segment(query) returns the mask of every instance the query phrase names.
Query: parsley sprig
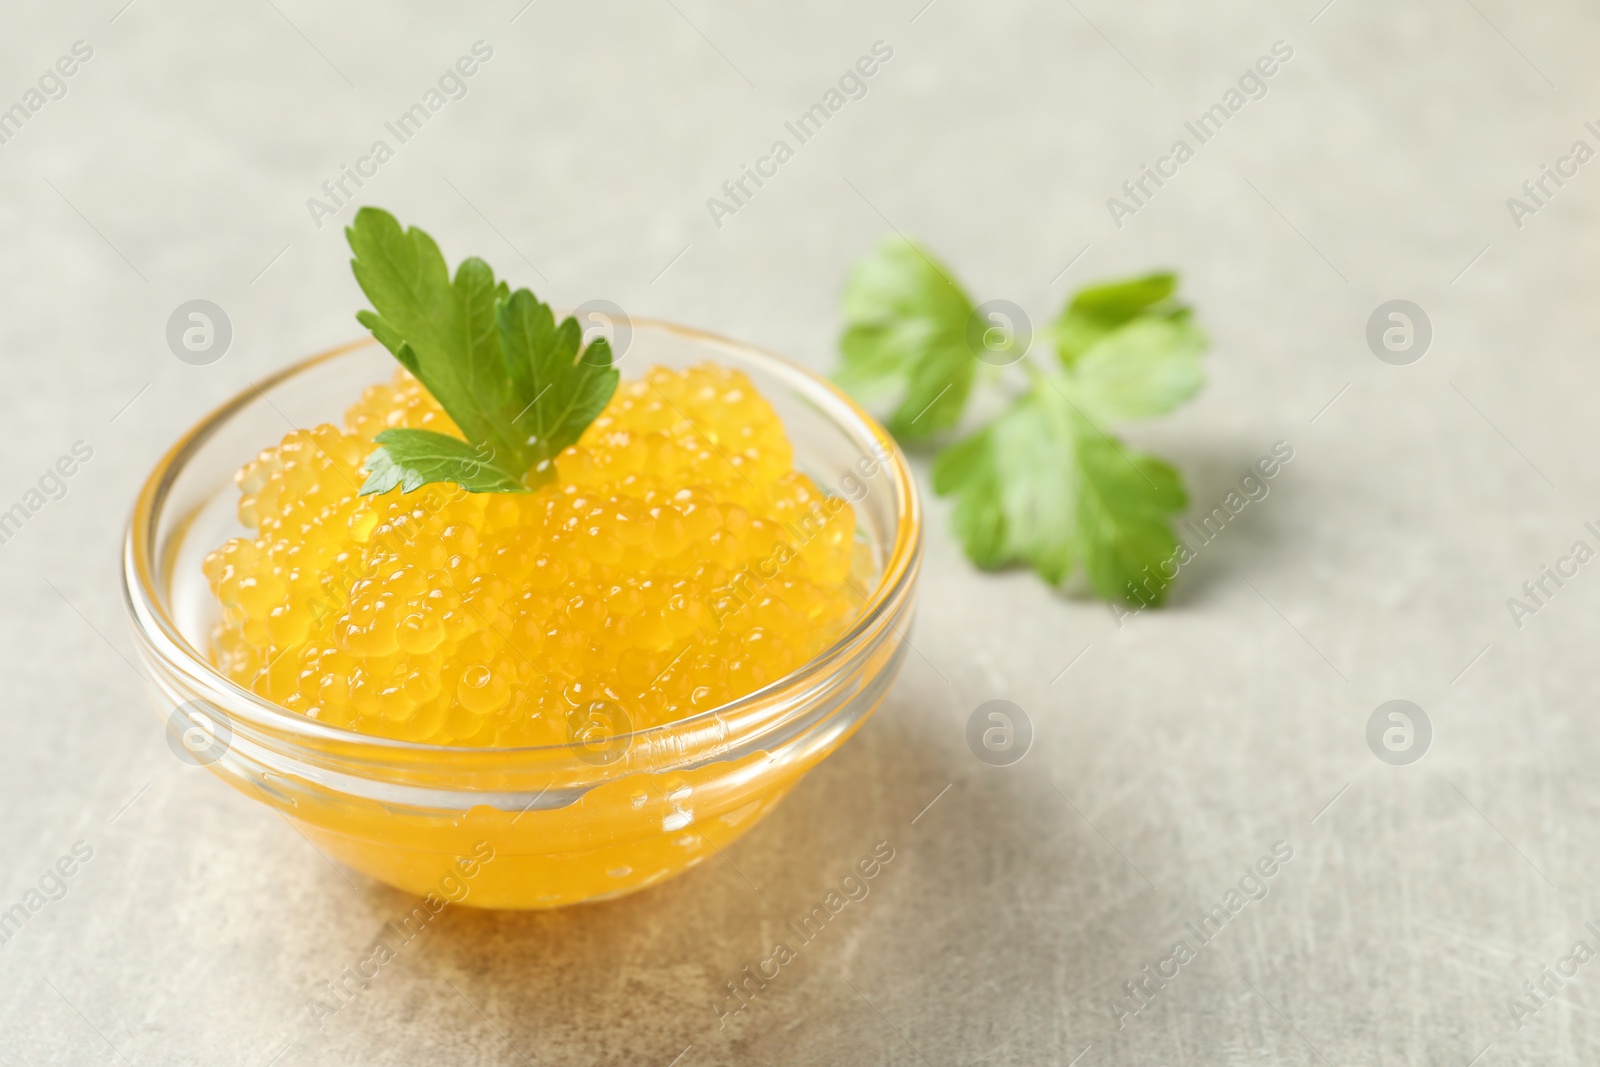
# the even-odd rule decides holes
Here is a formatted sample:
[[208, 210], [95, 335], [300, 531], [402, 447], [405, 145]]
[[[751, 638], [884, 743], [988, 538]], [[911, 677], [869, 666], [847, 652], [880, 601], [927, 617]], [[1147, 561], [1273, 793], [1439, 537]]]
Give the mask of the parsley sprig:
[[608, 403], [619, 381], [607, 340], [599, 337], [584, 347], [580, 325], [570, 317], [557, 324], [550, 308], [526, 289], [510, 290], [480, 258], [461, 261], [453, 280], [437, 244], [419, 228], [403, 228], [389, 212], [364, 206], [346, 231], [355, 277], [374, 309], [358, 312], [357, 318], [427, 389], [464, 434], [464, 439], [426, 430], [403, 428], [384, 430], [374, 438], [380, 447], [366, 460], [367, 478], [360, 493], [409, 492], [431, 482], [452, 482], [471, 492], [518, 492], [532, 490], [555, 479], [555, 455], [577, 440]]
[[1025, 564], [1059, 587], [1081, 568], [1096, 596], [1142, 605], [1161, 603], [1177, 571], [1166, 568], [1179, 549], [1169, 520], [1188, 504], [1181, 478], [1172, 465], [1134, 450], [1108, 431], [1108, 425], [1165, 414], [1192, 396], [1202, 384], [1205, 335], [1192, 323], [1190, 309], [1175, 299], [1177, 276], [1163, 272], [1084, 288], [1073, 297], [1048, 331], [1055, 360], [1014, 359], [1015, 336], [995, 333], [948, 271], [917, 245], [896, 236], [856, 264], [845, 286], [841, 384], [866, 395], [892, 391], [899, 397], [886, 422], [893, 433], [907, 444], [926, 442], [956, 427], [977, 385], [1006, 375], [990, 364], [1012, 364], [1021, 367], [1020, 387], [995, 419], [936, 454], [932, 473], [935, 493], [954, 498], [953, 527], [971, 561], [986, 570]]

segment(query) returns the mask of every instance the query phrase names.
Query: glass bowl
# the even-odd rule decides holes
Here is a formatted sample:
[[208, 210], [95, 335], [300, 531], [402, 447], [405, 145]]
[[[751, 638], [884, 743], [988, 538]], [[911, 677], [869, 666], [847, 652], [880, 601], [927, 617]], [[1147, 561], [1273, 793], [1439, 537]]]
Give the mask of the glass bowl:
[[237, 522], [234, 471], [291, 428], [336, 422], [364, 387], [393, 375], [394, 359], [372, 339], [345, 345], [290, 366], [230, 400], [184, 435], [156, 465], [136, 500], [125, 542], [123, 586], [140, 656], [162, 699], [157, 703], [174, 753], [287, 816], [325, 854], [382, 882], [415, 894], [487, 908], [544, 908], [613, 897], [657, 883], [715, 854], [769, 813], [805, 772], [843, 743], [880, 703], [904, 656], [921, 554], [921, 512], [911, 472], [887, 431], [834, 386], [791, 362], [746, 345], [667, 323], [634, 320], [630, 339], [618, 338], [625, 377], [654, 364], [680, 368], [706, 359], [744, 371], [783, 418], [800, 470], [856, 508], [863, 603], [857, 619], [835, 644], [793, 673], [741, 699], [670, 724], [567, 744], [517, 748], [472, 748], [417, 744], [359, 734], [293, 713], [237, 685], [213, 668], [208, 652], [210, 627], [220, 610], [200, 569], [205, 553], [245, 531]]

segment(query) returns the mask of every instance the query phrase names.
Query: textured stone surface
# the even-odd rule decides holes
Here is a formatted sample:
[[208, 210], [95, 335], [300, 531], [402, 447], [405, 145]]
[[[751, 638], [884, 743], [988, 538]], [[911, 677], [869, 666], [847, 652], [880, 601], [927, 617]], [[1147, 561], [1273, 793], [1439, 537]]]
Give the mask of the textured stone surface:
[[[101, 0], [0, 11], [0, 106], [9, 105], [80, 38], [94, 55], [0, 152], [1, 509], [81, 439], [95, 455], [1, 550], [0, 909], [20, 900], [78, 840], [94, 855], [0, 952], [0, 1062], [22, 1064], [1117, 1064], [1584, 1064], [1600, 1058], [1594, 962], [1517, 1029], [1506, 1000], [1594, 934], [1595, 733], [1597, 576], [1586, 567], [1518, 629], [1505, 602], [1600, 519], [1593, 430], [1597, 177], [1587, 165], [1517, 229], [1504, 202], [1587, 132], [1600, 91], [1590, 53], [1596, 14], [1577, 2], [1247, 3], [1212, 12], [1186, 3], [802, 3], [771, 13], [700, 0], [623, 4], [498, 0], [455, 15], [406, 5]], [[979, 296], [1015, 299], [1042, 323], [1079, 282], [1165, 263], [1179, 268], [1214, 340], [1208, 389], [1179, 415], [1129, 435], [1182, 467], [1199, 513], [1222, 499], [1253, 459], [1283, 439], [1295, 459], [1187, 569], [1170, 609], [1117, 623], [1102, 605], [1053, 596], [1027, 575], [981, 576], [963, 562], [933, 502], [915, 654], [877, 718], [721, 862], [630, 900], [533, 916], [451, 911], [320, 1029], [306, 1005], [409, 900], [332, 868], [283, 821], [171, 757], [133, 668], [116, 579], [120, 527], [138, 481], [177, 432], [257, 376], [355, 333], [356, 293], [335, 219], [317, 229], [304, 203], [480, 38], [494, 57], [362, 192], [569, 307], [589, 297], [727, 333], [829, 368], [845, 267], [892, 227], [923, 238]], [[1106, 200], [1281, 38], [1294, 58], [1134, 216], [1113, 225]], [[704, 203], [881, 38], [894, 58], [720, 230]], [[720, 1027], [724, 987], [880, 841], [896, 851], [884, 873], [743, 1012]], [[1279, 840], [1294, 858], [1121, 1029], [1111, 1006], [1197, 922]], [[993, 697], [1025, 707], [1037, 734], [1028, 757], [1004, 769], [975, 760], [963, 740], [969, 712]], [[219, 302], [235, 326], [231, 350], [209, 367], [178, 362], [162, 337], [170, 310], [196, 296]], [[1380, 763], [1364, 741], [1369, 714], [1392, 697], [1417, 701], [1435, 727], [1431, 751], [1411, 767]], [[1394, 297], [1424, 306], [1435, 338], [1420, 363], [1390, 367], [1367, 351], [1367, 316]]]

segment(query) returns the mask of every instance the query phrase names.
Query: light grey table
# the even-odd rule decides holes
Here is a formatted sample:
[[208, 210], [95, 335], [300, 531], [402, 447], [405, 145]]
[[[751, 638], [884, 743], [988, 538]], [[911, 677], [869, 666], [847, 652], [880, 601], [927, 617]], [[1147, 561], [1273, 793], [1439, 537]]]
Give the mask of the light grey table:
[[[420, 5], [74, 0], [0, 11], [0, 108], [19, 102], [78, 40], [91, 52], [0, 148], [0, 510], [20, 501], [77, 441], [94, 454], [0, 548], [5, 717], [0, 722], [0, 909], [57, 891], [0, 949], [0, 1064], [489, 1064], [1576, 1064], [1600, 1062], [1600, 963], [1580, 964], [1574, 942], [1600, 949], [1595, 895], [1597, 563], [1514, 620], [1507, 602], [1600, 520], [1595, 428], [1598, 163], [1561, 163], [1600, 112], [1594, 9], [1574, 2], [1302, 0], [1237, 4], [811, 2], [768, 13], [712, 0], [499, 0], [446, 16]], [[1206, 391], [1178, 415], [1129, 434], [1182, 468], [1201, 514], [1279, 440], [1295, 457], [1184, 573], [1170, 608], [1121, 622], [1100, 604], [1054, 595], [1027, 574], [983, 576], [966, 565], [932, 500], [916, 651], [878, 716], [722, 862], [621, 902], [540, 915], [452, 910], [335, 1015], [317, 1020], [307, 1006], [409, 901], [330, 866], [281, 820], [171, 756], [133, 668], [116, 578], [119, 533], [136, 483], [180, 429], [257, 376], [357, 332], [339, 212], [316, 220], [306, 202], [383, 137], [394, 150], [359, 193], [442, 236], [451, 257], [476, 251], [560, 306], [598, 297], [833, 366], [843, 272], [891, 227], [925, 240], [979, 296], [1013, 299], [1042, 324], [1079, 283], [1162, 264], [1178, 268], [1214, 342]], [[880, 841], [895, 851], [883, 874], [740, 1014], [718, 1019], [732, 981]], [[893, 57], [735, 213], [706, 206], [880, 40]], [[1280, 40], [1293, 58], [1134, 211], [1107, 205]], [[998, 697], [1024, 707], [1037, 736], [1023, 761], [1002, 769], [976, 760], [963, 738], [973, 708]], [[163, 338], [169, 313], [193, 297], [217, 301], [232, 320], [232, 347], [210, 366], [180, 363]], [[1421, 761], [1393, 767], [1368, 750], [1368, 717], [1391, 698], [1424, 708], [1433, 738]], [[1433, 336], [1421, 361], [1391, 366], [1368, 350], [1367, 318], [1393, 298], [1423, 307]], [[403, 145], [384, 131], [479, 40], [493, 56]], [[1292, 855], [1205, 945], [1190, 931], [1277, 842]], [[1577, 172], [1527, 200], [1544, 163]]]

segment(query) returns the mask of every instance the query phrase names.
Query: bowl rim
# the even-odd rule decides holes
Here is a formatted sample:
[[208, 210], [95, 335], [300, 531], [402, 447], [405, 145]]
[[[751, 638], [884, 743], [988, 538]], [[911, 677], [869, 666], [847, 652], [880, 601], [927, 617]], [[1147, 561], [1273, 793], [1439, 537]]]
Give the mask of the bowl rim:
[[[124, 537], [122, 580], [125, 607], [148, 652], [204, 688], [232, 698], [220, 708], [226, 716], [301, 742], [324, 742], [398, 754], [443, 758], [536, 757], [573, 753], [580, 741], [530, 746], [464, 746], [415, 742], [365, 733], [311, 719], [250, 691], [219, 671], [185, 636], [168, 610], [156, 585], [156, 531], [168, 494], [189, 461], [228, 420], [257, 399], [268, 401], [266, 391], [334, 360], [379, 344], [369, 335], [308, 355], [254, 381], [206, 414], [170, 446], [147, 475], [133, 504]], [[735, 353], [743, 359], [784, 380], [858, 444], [868, 444], [888, 482], [896, 512], [891, 542], [877, 582], [848, 630], [806, 663], [752, 693], [683, 718], [609, 736], [606, 741], [631, 747], [706, 725], [709, 721], [770, 702], [781, 709], [786, 691], [799, 692], [848, 663], [858, 645], [870, 638], [880, 620], [904, 601], [921, 567], [923, 512], [915, 480], [905, 454], [886, 429], [839, 386], [794, 360], [761, 347], [704, 330], [653, 318], [629, 318], [634, 332], [653, 330]]]

